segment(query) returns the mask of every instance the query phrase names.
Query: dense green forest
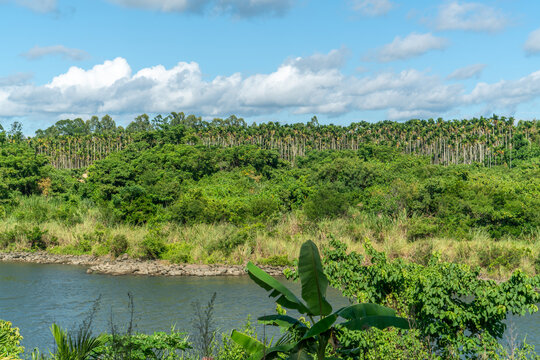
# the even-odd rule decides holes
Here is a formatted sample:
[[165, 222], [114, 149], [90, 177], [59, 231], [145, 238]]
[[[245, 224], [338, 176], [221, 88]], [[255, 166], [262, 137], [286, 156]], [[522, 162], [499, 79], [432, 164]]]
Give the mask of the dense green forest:
[[[320, 358], [360, 359], [399, 358], [457, 359], [462, 358], [527, 359], [537, 356], [526, 344], [508, 350], [501, 342], [506, 315], [537, 311], [540, 264], [540, 148], [537, 121], [513, 123], [512, 119], [497, 118], [456, 121], [412, 121], [401, 123], [352, 124], [348, 127], [320, 126], [314, 118], [310, 123], [291, 125], [265, 124], [248, 126], [237, 117], [206, 123], [195, 117], [175, 113], [165, 118], [140, 116], [123, 130], [110, 117], [61, 121], [29, 138], [23, 136], [19, 123], [0, 133], [0, 251], [44, 251], [63, 254], [90, 254], [116, 257], [126, 253], [133, 258], [157, 259], [178, 263], [209, 263], [291, 265], [287, 275], [302, 280], [302, 263], [295, 260], [309, 239], [322, 248], [322, 264], [316, 270], [354, 302], [379, 304], [393, 308], [389, 311], [410, 320], [411, 329], [353, 330], [337, 326], [315, 335], [314, 318], [292, 319], [282, 307], [291, 306], [290, 299], [277, 298], [279, 316], [269, 323], [286, 327], [286, 342], [310, 340], [328, 347], [304, 348], [308, 360], [310, 351]], [[191, 358], [188, 351], [192, 344], [180, 332], [93, 337], [90, 332], [74, 334], [53, 326], [56, 344], [67, 344], [81, 336], [95, 345], [92, 350], [103, 358], [126, 358], [124, 351], [140, 351], [141, 360], [157, 352], [170, 359]], [[210, 354], [220, 359], [249, 359], [248, 351], [226, 334]], [[21, 335], [10, 324], [0, 321], [0, 350], [15, 358], [22, 350], [17, 345]], [[236, 339], [259, 348], [253, 328], [248, 325]], [[268, 290], [277, 284], [258, 272], [258, 284]], [[66, 355], [50, 355], [56, 359], [69, 358], [69, 345], [65, 345]], [[281, 346], [281, 358], [294, 350]], [[484, 281], [485, 277], [507, 280], [502, 282]], [[333, 318], [320, 313], [323, 322]], [[473, 296], [471, 303], [462, 299]]]
[[[519, 266], [532, 274], [540, 272], [539, 248], [540, 220], [540, 151], [537, 122], [520, 122], [514, 127], [512, 119], [499, 118], [456, 121], [412, 121], [401, 123], [354, 124], [348, 127], [319, 126], [314, 118], [309, 124], [284, 125], [268, 124], [248, 126], [237, 117], [206, 123], [193, 116], [174, 113], [166, 118], [139, 116], [125, 130], [116, 126], [110, 117], [61, 121], [26, 140], [16, 123], [10, 131], [0, 133], [0, 213], [2, 217], [0, 248], [9, 250], [39, 248], [68, 253], [118, 254], [126, 251], [134, 257], [161, 258], [179, 262], [241, 263], [248, 259], [288, 264], [287, 247], [297, 248], [306, 237], [324, 238], [331, 232], [357, 250], [363, 239], [368, 238], [392, 256], [405, 257], [421, 262], [432, 252], [439, 251], [448, 260], [482, 266], [490, 276], [504, 276]], [[469, 139], [476, 132], [484, 133], [482, 142], [491, 137], [490, 147], [477, 146], [474, 155], [484, 162], [454, 164], [443, 146], [441, 154], [423, 155], [409, 153], [427, 150], [428, 139]], [[292, 151], [291, 130], [311, 140], [305, 140], [314, 147], [315, 138], [336, 145], [324, 150], [310, 150], [303, 156], [296, 154], [293, 162], [287, 160], [282, 149], [267, 148], [234, 140], [269, 131], [276, 133], [274, 139]], [[74, 146], [99, 138], [104, 152], [88, 151], [84, 157], [94, 163], [85, 168], [52, 165], [60, 158], [73, 160], [82, 150]], [[364, 137], [369, 131], [372, 136], [354, 144], [354, 149], [343, 149], [335, 139], [350, 133], [352, 138]], [[40, 141], [44, 144], [60, 144], [61, 156], [47, 156], [35, 146]], [[230, 140], [214, 145], [205, 143], [202, 135], [215, 132]], [[412, 135], [425, 140], [410, 148]], [[498, 158], [485, 149], [501, 148]], [[435, 164], [439, 158], [449, 165]]]

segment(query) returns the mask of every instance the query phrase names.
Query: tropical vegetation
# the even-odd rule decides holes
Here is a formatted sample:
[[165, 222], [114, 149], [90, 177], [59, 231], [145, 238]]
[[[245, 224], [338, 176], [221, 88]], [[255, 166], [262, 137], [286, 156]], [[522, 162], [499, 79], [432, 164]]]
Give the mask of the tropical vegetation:
[[[258, 337], [251, 326], [218, 342], [207, 326], [202, 346], [173, 329], [170, 333], [93, 335], [90, 329], [74, 333], [52, 325], [56, 349], [47, 354], [34, 352], [34, 358], [190, 358], [194, 348], [223, 359], [254, 359], [262, 356], [371, 359], [384, 358], [535, 358], [535, 353], [526, 343], [510, 349], [501, 344], [507, 313], [523, 314], [537, 311], [540, 267], [540, 139], [537, 122], [496, 117], [457, 121], [413, 120], [406, 122], [357, 123], [347, 126], [319, 125], [316, 118], [305, 124], [247, 124], [237, 116], [206, 122], [196, 116], [173, 113], [165, 117], [141, 115], [125, 128], [117, 126], [111, 117], [64, 120], [27, 138], [17, 122], [7, 132], [0, 128], [0, 251], [45, 251], [58, 254], [90, 254], [115, 258], [124, 254], [134, 258], [184, 263], [248, 264], [248, 274], [277, 300], [277, 314], [259, 320], [283, 328], [283, 337], [273, 345]], [[302, 301], [261, 271], [255, 264], [289, 266], [288, 276], [302, 282]], [[22, 352], [20, 333], [7, 322], [0, 322], [0, 359], [18, 358]], [[340, 289], [355, 305], [335, 312], [324, 299], [326, 284]], [[366, 318], [373, 315], [394, 318], [380, 323]], [[367, 332], [359, 324], [375, 325]], [[320, 261], [317, 247], [323, 249]]]

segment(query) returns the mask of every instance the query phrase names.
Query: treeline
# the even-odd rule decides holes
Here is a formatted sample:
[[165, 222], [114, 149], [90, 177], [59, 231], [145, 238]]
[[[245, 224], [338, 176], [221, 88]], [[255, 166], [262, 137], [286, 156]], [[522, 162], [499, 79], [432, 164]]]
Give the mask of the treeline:
[[538, 238], [540, 231], [540, 156], [539, 145], [533, 144], [516, 149], [512, 167], [453, 164], [446, 166], [432, 164], [429, 158], [405, 153], [396, 148], [374, 144], [360, 144], [356, 150], [315, 150], [296, 158], [295, 164], [282, 159], [278, 151], [247, 144], [231, 147], [192, 145], [193, 135], [189, 128], [179, 125], [160, 132], [141, 132], [123, 149], [113, 153], [84, 169], [66, 170], [53, 167], [46, 156], [37, 154], [28, 143], [6, 138], [0, 139], [0, 251], [38, 249], [67, 253], [117, 256], [126, 252], [134, 258], [164, 259], [176, 262], [237, 263], [253, 258], [277, 264], [288, 264], [288, 251], [306, 237], [324, 238], [327, 227], [351, 244], [357, 244], [367, 238], [382, 246], [389, 247], [392, 256], [406, 256], [422, 263], [431, 251], [442, 251], [448, 260], [476, 265], [501, 277], [520, 266], [530, 274], [540, 273]]
[[[470, 164], [477, 163], [489, 167], [505, 164], [513, 168], [515, 161], [533, 156], [540, 143], [539, 123], [535, 120], [517, 122], [512, 118], [494, 116], [461, 120], [445, 121], [441, 119], [411, 120], [402, 123], [389, 121], [373, 123], [363, 122], [353, 123], [347, 126], [320, 125], [314, 116], [309, 123], [281, 124], [272, 122], [248, 125], [244, 120], [233, 115], [225, 119], [217, 118], [211, 121], [205, 121], [200, 117], [174, 112], [165, 117], [158, 115], [152, 119], [146, 114], [138, 116], [125, 128], [119, 126], [107, 115], [100, 119], [95, 116], [86, 121], [81, 119], [63, 120], [44, 130], [36, 130], [36, 136], [27, 140], [37, 153], [48, 156], [53, 166], [60, 168], [78, 168], [85, 167], [113, 152], [123, 149], [129, 144], [143, 139], [152, 145], [159, 143], [171, 132], [184, 132], [191, 137], [186, 143], [226, 147], [245, 145], [255, 145], [263, 149], [276, 150], [280, 158], [295, 163], [297, 158], [305, 155], [312, 150], [356, 150], [366, 143], [388, 146], [409, 154], [417, 154], [427, 156], [433, 164]], [[174, 137], [169, 139], [174, 144]]]
[[489, 168], [465, 165], [440, 166], [431, 164], [427, 158], [402, 153], [395, 148], [373, 144], [359, 144], [356, 150], [336, 150], [313, 151], [297, 159], [295, 167], [281, 158], [279, 152], [250, 145], [226, 147], [187, 144], [191, 139], [190, 132], [183, 128], [175, 128], [161, 138], [142, 138], [96, 162], [82, 173], [56, 170], [48, 165], [47, 157], [37, 154], [25, 143], [0, 142], [0, 201], [8, 212], [17, 212], [9, 204], [9, 199], [38, 194], [69, 199], [63, 216], [70, 218], [69, 211], [76, 212], [80, 199], [90, 199], [101, 211], [106, 221], [139, 225], [149, 222], [187, 224], [203, 223], [210, 224], [227, 222], [239, 225], [271, 222], [290, 212], [301, 211], [311, 220], [344, 216], [351, 210], [392, 218], [404, 216], [408, 219], [408, 237], [412, 240], [425, 237], [446, 236], [453, 238], [466, 238], [474, 228], [484, 231], [494, 238], [529, 236], [538, 232], [540, 227], [540, 155], [518, 162], [512, 169], [502, 166]]

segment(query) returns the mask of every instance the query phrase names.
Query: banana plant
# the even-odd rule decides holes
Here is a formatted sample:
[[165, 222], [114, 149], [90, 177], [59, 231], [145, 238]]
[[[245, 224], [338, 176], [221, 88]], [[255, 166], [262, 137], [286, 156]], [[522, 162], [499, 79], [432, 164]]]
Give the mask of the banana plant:
[[[270, 292], [269, 296], [275, 298], [275, 302], [285, 309], [295, 310], [310, 319], [311, 326], [307, 321], [280, 314], [258, 317], [259, 322], [269, 325], [278, 326], [286, 330], [286, 334], [274, 346], [268, 347], [258, 340], [235, 330], [231, 334], [231, 339], [244, 348], [250, 356], [249, 360], [260, 360], [283, 359], [283, 355], [286, 359], [319, 360], [327, 359], [326, 355], [329, 342], [334, 338], [337, 331], [341, 328], [352, 330], [364, 330], [370, 327], [382, 329], [389, 327], [408, 329], [410, 324], [407, 319], [398, 317], [393, 309], [375, 304], [367, 303], [351, 305], [332, 312], [332, 307], [326, 298], [326, 292], [328, 285], [328, 280], [324, 272], [317, 246], [311, 241], [307, 241], [302, 245], [298, 261], [298, 272], [301, 283], [301, 300], [291, 291], [277, 280], [250, 262], [247, 266], [247, 271], [251, 279], [261, 287]], [[335, 346], [336, 353], [345, 353], [350, 350], [339, 349], [339, 346]]]

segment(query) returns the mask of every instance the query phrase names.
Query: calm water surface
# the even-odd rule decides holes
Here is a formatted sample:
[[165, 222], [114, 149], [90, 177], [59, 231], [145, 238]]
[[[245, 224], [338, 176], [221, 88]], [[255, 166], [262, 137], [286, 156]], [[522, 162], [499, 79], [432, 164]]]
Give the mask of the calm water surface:
[[[49, 330], [50, 325], [55, 322], [67, 328], [73, 328], [85, 318], [97, 297], [101, 296], [100, 307], [94, 319], [96, 332], [106, 331], [110, 330], [111, 314], [115, 323], [120, 325], [127, 324], [129, 317], [127, 292], [134, 295], [136, 329], [143, 332], [168, 331], [172, 325], [176, 324], [176, 328], [188, 332], [192, 331], [193, 308], [191, 303], [198, 301], [205, 305], [215, 291], [217, 294], [215, 308], [215, 320], [218, 328], [228, 331], [234, 328], [241, 328], [250, 313], [256, 316], [275, 313], [275, 305], [267, 296], [266, 292], [253, 283], [247, 276], [237, 277], [177, 277], [171, 278], [159, 277], [88, 275], [85, 268], [72, 266], [6, 263], [0, 263], [0, 319], [9, 320], [20, 329], [24, 339], [24, 345], [28, 350], [37, 347], [43, 349], [52, 348], [52, 337]], [[528, 342], [540, 350], [540, 313], [523, 317], [511, 317], [509, 321], [515, 326], [517, 338], [522, 339], [526, 334]], [[346, 305], [347, 301], [335, 290], [330, 293], [331, 302], [335, 308]], [[298, 285], [294, 283], [293, 287], [299, 290]]]

